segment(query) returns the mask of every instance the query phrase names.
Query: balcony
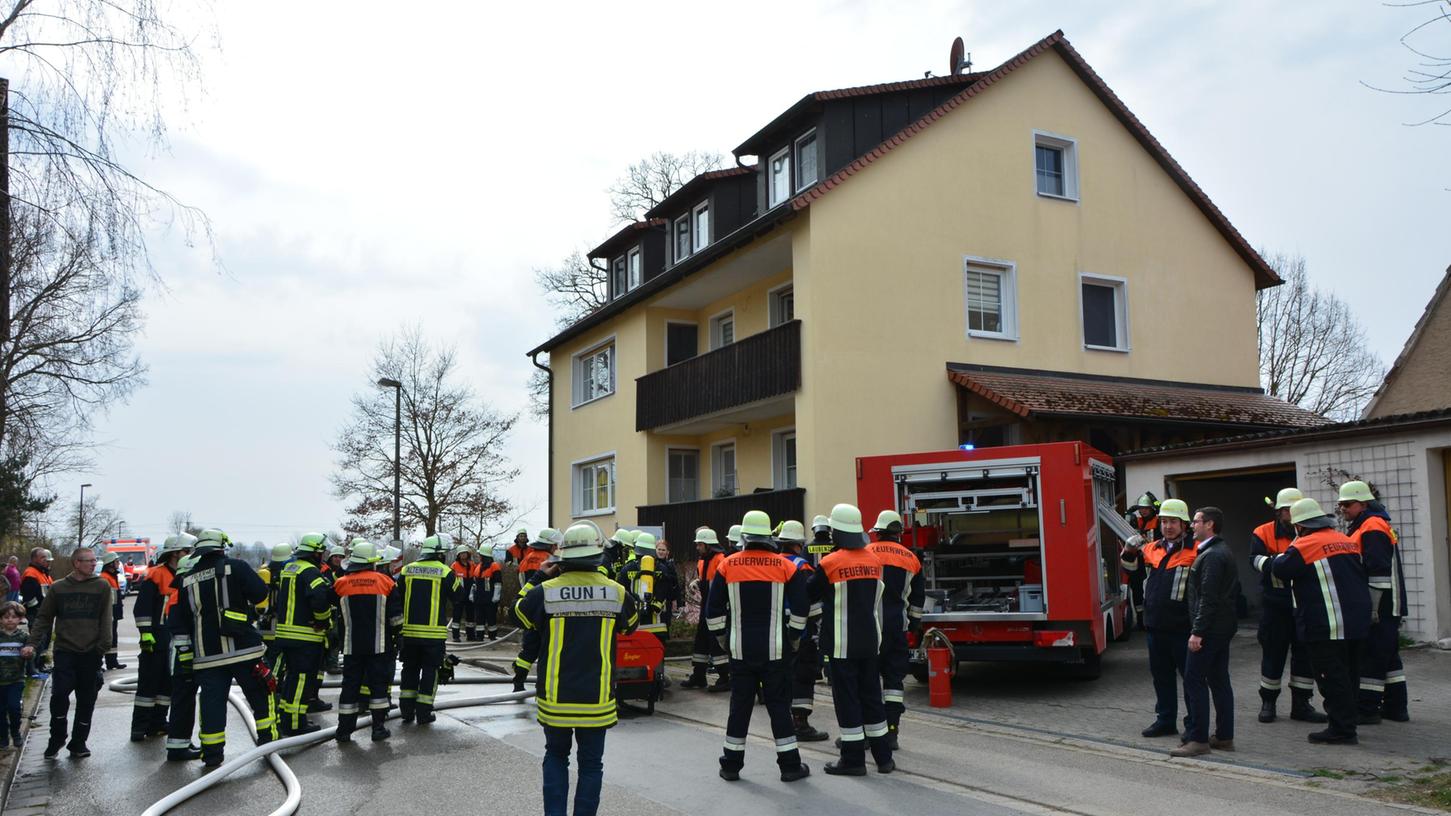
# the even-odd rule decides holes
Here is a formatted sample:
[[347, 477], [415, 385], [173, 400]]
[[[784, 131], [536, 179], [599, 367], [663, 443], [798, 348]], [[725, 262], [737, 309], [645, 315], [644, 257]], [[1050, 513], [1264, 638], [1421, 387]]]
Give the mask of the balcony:
[[728, 527], [739, 523], [748, 510], [766, 511], [773, 523], [788, 519], [807, 521], [804, 516], [805, 488], [763, 491], [722, 498], [654, 505], [637, 506], [638, 518], [637, 523], [641, 525], [662, 525], [666, 539], [674, 544], [676, 553], [689, 551], [697, 527], [708, 526], [715, 530], [723, 545]]
[[661, 431], [692, 434], [708, 432], [719, 427], [791, 412], [794, 407], [793, 393], [799, 389], [801, 380], [800, 321], [795, 320], [638, 378], [636, 395], [637, 431]]

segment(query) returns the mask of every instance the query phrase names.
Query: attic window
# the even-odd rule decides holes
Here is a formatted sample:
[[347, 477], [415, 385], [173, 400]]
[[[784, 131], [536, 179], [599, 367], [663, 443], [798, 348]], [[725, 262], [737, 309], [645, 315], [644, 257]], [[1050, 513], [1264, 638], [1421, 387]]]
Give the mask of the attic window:
[[799, 191], [814, 184], [819, 180], [817, 142], [816, 131], [812, 130], [796, 140], [795, 144], [797, 167], [797, 173], [795, 189]]
[[791, 149], [788, 147], [773, 155], [768, 162], [767, 197], [767, 208], [773, 208], [786, 200], [791, 195]]
[[1034, 152], [1036, 191], [1040, 196], [1077, 201], [1079, 197], [1076, 146], [1076, 140], [1034, 130]]
[[680, 216], [673, 224], [674, 234], [674, 258], [676, 263], [683, 261], [691, 254], [691, 228], [689, 216]]

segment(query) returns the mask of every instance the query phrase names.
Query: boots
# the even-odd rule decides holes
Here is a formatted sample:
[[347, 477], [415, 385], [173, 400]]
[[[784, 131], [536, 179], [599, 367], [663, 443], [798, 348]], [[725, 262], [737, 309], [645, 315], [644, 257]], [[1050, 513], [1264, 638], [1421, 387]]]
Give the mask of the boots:
[[166, 761], [171, 762], [187, 762], [199, 759], [202, 755], [200, 749], [189, 744], [187, 748], [168, 749], [166, 753]]
[[414, 722], [416, 702], [414, 698], [408, 697], [404, 697], [399, 700], [400, 720], [405, 723], [409, 723]]
[[89, 757], [91, 753], [86, 744], [91, 728], [90, 723], [77, 720], [72, 728], [71, 737], [67, 749], [73, 757], [80, 758]]
[[308, 703], [307, 713], [321, 713], [330, 711], [335, 707], [330, 703], [317, 698]]
[[889, 722], [887, 735], [883, 738], [887, 746], [894, 752], [899, 749], [898, 742], [899, 724], [895, 722]]
[[797, 740], [808, 742], [823, 741], [829, 738], [828, 734], [817, 729], [809, 723], [810, 710], [802, 709], [793, 709], [792, 714]]
[[290, 737], [313, 733], [321, 730], [321, 726], [309, 720], [305, 716], [300, 719], [298, 726], [292, 726], [288, 720], [284, 720], [282, 731], [283, 736]]
[[1292, 720], [1314, 723], [1328, 723], [1327, 715], [1315, 709], [1311, 703], [1312, 692], [1308, 690], [1292, 689], [1292, 706], [1290, 716]]
[[461, 642], [461, 634], [459, 629], [455, 627], [450, 627], [450, 632], [451, 640], [455, 643]]
[[356, 727], [358, 716], [355, 712], [350, 714], [339, 714], [334, 739], [340, 743], [349, 742], [353, 741], [351, 735]]
[[707, 687], [706, 691], [714, 693], [730, 691], [731, 686], [730, 681], [730, 674], [727, 669], [726, 671], [718, 671], [717, 677], [715, 682]]
[[525, 689], [525, 683], [528, 673], [528, 669], [523, 667], [516, 666], [514, 670], [513, 687], [513, 692], [523, 692]]
[[104, 655], [105, 666], [105, 670], [123, 669], [127, 666], [119, 662], [118, 654], [113, 653], [108, 653]]
[[436, 720], [436, 716], [431, 705], [418, 704], [416, 707], [415, 717], [418, 724], [423, 725], [431, 724]]
[[1278, 695], [1278, 691], [1269, 691], [1262, 688], [1260, 692], [1261, 701], [1261, 705], [1258, 717], [1259, 723], [1271, 723], [1275, 721], [1277, 717], [1276, 706]]
[[371, 734], [371, 741], [376, 742], [386, 740], [392, 735], [386, 725], [387, 709], [376, 709], [371, 712], [372, 725]]
[[810, 767], [803, 762], [798, 764], [793, 768], [782, 769], [780, 772], [780, 779], [784, 782], [793, 782], [810, 776]]
[[466, 632], [466, 642], [479, 642], [478, 632], [473, 628], [469, 628]]
[[681, 687], [687, 689], [703, 689], [707, 687], [706, 670], [704, 665], [694, 663], [690, 677], [681, 683]]

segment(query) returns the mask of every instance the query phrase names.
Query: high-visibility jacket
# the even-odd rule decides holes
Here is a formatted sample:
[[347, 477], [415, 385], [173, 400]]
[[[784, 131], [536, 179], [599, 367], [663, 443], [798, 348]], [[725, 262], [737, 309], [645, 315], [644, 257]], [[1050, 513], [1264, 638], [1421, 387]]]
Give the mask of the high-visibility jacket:
[[787, 658], [790, 652], [788, 641], [794, 643], [805, 629], [809, 607], [807, 588], [808, 574], [800, 571], [790, 559], [769, 550], [750, 547], [723, 558], [712, 583], [706, 612], [708, 629], [717, 637], [726, 637], [727, 651], [733, 659], [756, 663]]
[[281, 573], [275, 599], [275, 640], [323, 644], [326, 640], [326, 630], [331, 620], [332, 610], [329, 582], [322, 574], [318, 566], [305, 559], [296, 559], [287, 563]]
[[812, 603], [820, 602], [822, 606], [822, 621], [819, 636], [820, 653], [832, 658], [855, 659], [877, 656], [882, 640], [882, 598], [884, 591], [882, 563], [874, 553], [864, 549], [839, 549], [822, 557], [815, 572], [810, 577], [810, 597]]
[[1293, 605], [1288, 583], [1273, 575], [1272, 564], [1275, 557], [1287, 550], [1294, 537], [1293, 528], [1284, 529], [1273, 520], [1254, 528], [1250, 544], [1251, 561], [1255, 570], [1261, 574], [1261, 596], [1264, 604], [1280, 608], [1287, 608]]
[[490, 558], [487, 564], [477, 563], [471, 565], [470, 576], [474, 584], [475, 589], [474, 600], [481, 603], [496, 601], [495, 594], [502, 591], [502, 568]]
[[524, 555], [529, 548], [525, 545], [517, 543], [512, 543], [506, 548], [505, 555], [505, 563], [522, 563]]
[[912, 623], [921, 620], [925, 598], [925, 580], [919, 558], [899, 542], [883, 540], [869, 544], [868, 549], [883, 563], [883, 578], [884, 590], [882, 604], [884, 636], [889, 639], [900, 639]]
[[175, 575], [173, 569], [165, 563], [158, 563], [148, 569], [147, 574], [138, 591], [136, 600], [133, 606], [133, 616], [139, 632], [143, 634], [149, 633], [154, 635], [167, 624], [167, 615], [178, 598], [178, 589], [174, 584]]
[[121, 620], [124, 616], [124, 607], [118, 578], [115, 573], [105, 570], [101, 570], [101, 577], [110, 585], [113, 620]]
[[1186, 537], [1179, 541], [1156, 540], [1145, 545], [1136, 552], [1127, 548], [1122, 555], [1122, 568], [1131, 572], [1146, 570], [1144, 586], [1145, 626], [1150, 629], [1172, 632], [1190, 632], [1190, 618], [1187, 602], [1187, 585], [1189, 569], [1197, 553], [1193, 541]]
[[518, 562], [518, 574], [521, 585], [532, 581], [534, 572], [538, 570], [551, 555], [550, 550], [532, 547], [526, 550]]
[[446, 640], [452, 605], [464, 603], [467, 599], [467, 592], [463, 580], [440, 561], [433, 559], [413, 562], [404, 567], [400, 575], [400, 582], [403, 588], [403, 614], [402, 633], [403, 637], [439, 640]]
[[1370, 588], [1382, 592], [1380, 616], [1400, 618], [1407, 614], [1405, 578], [1400, 557], [1397, 534], [1390, 524], [1390, 516], [1374, 502], [1349, 527], [1348, 536], [1360, 546]]
[[[794, 564], [798, 572], [803, 574], [808, 590], [808, 602], [810, 602], [810, 590], [811, 576], [816, 571], [810, 560], [800, 554], [782, 554]], [[819, 617], [822, 613], [822, 605], [818, 602], [809, 604], [808, 617], [808, 624], [813, 617]], [[814, 627], [808, 626], [808, 632], [815, 632]]]
[[1295, 539], [1286, 551], [1275, 558], [1272, 568], [1276, 576], [1289, 582], [1294, 601], [1297, 633], [1302, 641], [1355, 640], [1364, 638], [1370, 630], [1370, 596], [1359, 543], [1329, 528], [1312, 531]]
[[227, 557], [217, 550], [202, 554], [187, 570], [176, 577], [177, 593], [176, 608], [167, 621], [172, 628], [173, 642], [182, 648], [190, 647], [194, 655], [193, 668], [199, 669], [257, 660], [266, 652], [260, 633], [251, 624], [256, 604], [266, 596], [266, 585], [247, 562]]
[[53, 579], [47, 569], [33, 565], [28, 565], [22, 576], [21, 583], [19, 589], [28, 616], [33, 619], [38, 610], [41, 603], [53, 583]]
[[398, 584], [388, 574], [369, 569], [348, 572], [337, 578], [331, 588], [341, 613], [344, 635], [341, 646], [342, 655], [375, 655], [391, 651], [392, 632], [403, 625], [403, 597]]
[[1143, 539], [1145, 543], [1162, 538], [1162, 534], [1159, 530], [1159, 517], [1156, 513], [1145, 519], [1136, 512], [1132, 516], [1131, 524]]
[[617, 720], [613, 673], [616, 635], [632, 632], [638, 620], [633, 599], [624, 587], [592, 568], [571, 569], [566, 563], [563, 574], [547, 580], [523, 595], [517, 606], [518, 620], [526, 629], [538, 632], [541, 638], [536, 703], [539, 724], [560, 727], [611, 727]]

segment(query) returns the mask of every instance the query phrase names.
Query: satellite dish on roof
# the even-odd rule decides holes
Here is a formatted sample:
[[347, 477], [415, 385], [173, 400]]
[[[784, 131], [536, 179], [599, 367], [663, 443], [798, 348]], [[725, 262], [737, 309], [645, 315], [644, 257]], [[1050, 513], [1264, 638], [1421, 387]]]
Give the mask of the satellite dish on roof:
[[970, 54], [965, 51], [965, 45], [963, 39], [959, 36], [954, 39], [951, 47], [949, 65], [949, 73], [953, 76], [961, 75], [966, 70], [971, 68]]

